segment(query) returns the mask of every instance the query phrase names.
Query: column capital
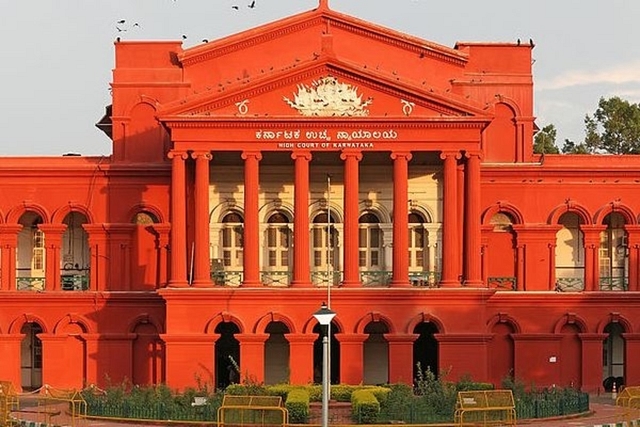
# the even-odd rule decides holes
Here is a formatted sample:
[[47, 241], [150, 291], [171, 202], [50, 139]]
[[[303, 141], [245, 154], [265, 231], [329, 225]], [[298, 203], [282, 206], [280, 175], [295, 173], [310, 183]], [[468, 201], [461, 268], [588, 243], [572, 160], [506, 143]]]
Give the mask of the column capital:
[[404, 158], [408, 161], [412, 160], [412, 156], [411, 152], [407, 151], [392, 151], [390, 155], [391, 159], [394, 160]]
[[293, 160], [297, 160], [299, 158], [305, 159], [309, 162], [312, 158], [312, 155], [310, 151], [295, 151], [291, 153], [291, 157]]
[[190, 157], [195, 160], [201, 159], [205, 159], [209, 162], [213, 157], [210, 151], [206, 151], [202, 150], [204, 151], [195, 151], [191, 152]]
[[440, 152], [440, 159], [445, 160], [450, 157], [454, 157], [454, 159], [458, 160], [462, 158], [460, 151], [450, 150], [452, 151], [444, 150]]
[[466, 153], [464, 154], [465, 158], [470, 159], [473, 157], [475, 157], [482, 161], [483, 157], [483, 152], [480, 150], [469, 150], [464, 152]]
[[172, 150], [167, 153], [167, 157], [172, 160], [175, 159], [187, 160], [189, 156], [187, 152], [185, 151]]
[[242, 160], [246, 160], [250, 158], [253, 158], [259, 161], [262, 160], [262, 155], [260, 151], [243, 151], [241, 155]]
[[340, 159], [344, 161], [344, 160], [348, 160], [346, 159], [354, 157], [357, 161], [361, 161], [362, 159], [362, 152], [360, 151], [343, 150], [340, 155]]

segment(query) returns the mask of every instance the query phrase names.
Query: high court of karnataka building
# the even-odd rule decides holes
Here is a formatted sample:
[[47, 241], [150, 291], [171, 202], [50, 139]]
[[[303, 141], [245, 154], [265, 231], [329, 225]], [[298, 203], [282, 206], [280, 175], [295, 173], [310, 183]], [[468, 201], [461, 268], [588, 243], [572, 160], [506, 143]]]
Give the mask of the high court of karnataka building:
[[64, 388], [124, 381], [182, 388], [202, 383], [227, 386], [230, 358], [240, 365], [241, 378], [259, 382], [304, 384], [316, 381], [322, 357], [318, 325], [313, 315], [325, 300], [336, 313], [331, 329], [331, 382], [347, 384], [412, 383], [418, 367], [497, 384], [509, 376], [540, 386], [572, 386], [596, 392], [608, 377], [622, 377], [626, 384], [640, 384], [640, 364], [629, 363], [640, 351], [640, 160], [639, 156], [535, 155], [532, 150], [535, 126], [531, 44], [462, 41], [449, 48], [339, 13], [322, 0], [316, 9], [185, 50], [180, 41], [116, 41], [111, 104], [97, 125], [112, 141], [111, 156], [0, 157], [0, 377], [28, 390], [47, 385]]

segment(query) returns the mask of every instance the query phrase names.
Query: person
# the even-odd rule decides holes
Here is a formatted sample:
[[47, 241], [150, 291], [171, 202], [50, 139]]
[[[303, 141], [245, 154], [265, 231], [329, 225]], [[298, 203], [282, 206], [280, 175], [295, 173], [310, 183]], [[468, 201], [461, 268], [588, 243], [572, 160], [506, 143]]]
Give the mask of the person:
[[231, 363], [227, 367], [229, 384], [233, 384], [238, 383], [239, 377], [239, 375], [235, 368]]

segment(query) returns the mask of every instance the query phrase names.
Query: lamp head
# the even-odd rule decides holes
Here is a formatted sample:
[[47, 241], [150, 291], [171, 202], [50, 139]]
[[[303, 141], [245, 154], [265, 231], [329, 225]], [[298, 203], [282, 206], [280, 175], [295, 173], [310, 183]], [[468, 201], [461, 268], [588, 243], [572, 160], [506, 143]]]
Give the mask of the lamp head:
[[328, 308], [325, 302], [323, 302], [321, 308], [313, 314], [315, 318], [321, 326], [328, 326], [331, 322], [334, 317], [335, 317], [336, 313]]

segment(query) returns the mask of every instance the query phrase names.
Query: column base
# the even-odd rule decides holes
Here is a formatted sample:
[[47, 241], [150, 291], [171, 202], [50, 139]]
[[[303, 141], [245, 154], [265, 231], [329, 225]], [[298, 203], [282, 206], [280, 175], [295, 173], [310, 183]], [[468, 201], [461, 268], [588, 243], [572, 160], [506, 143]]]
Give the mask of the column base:
[[362, 287], [362, 284], [360, 280], [345, 280], [340, 283], [341, 288], [342, 287], [347, 288], [351, 288]]
[[186, 288], [190, 287], [189, 283], [186, 281], [169, 281], [169, 284], [168, 282], [167, 287], [174, 288]]
[[477, 288], [486, 288], [486, 287], [485, 283], [480, 280], [467, 280], [462, 284], [466, 287]]
[[461, 283], [459, 281], [453, 280], [444, 280], [439, 282], [439, 287], [444, 288], [456, 288], [461, 287]]
[[291, 283], [291, 287], [298, 288], [305, 288], [312, 287], [312, 283], [309, 281], [292, 281]]
[[193, 287], [200, 288], [208, 288], [213, 287], [213, 282], [210, 280], [205, 280], [195, 280], [192, 285]]

